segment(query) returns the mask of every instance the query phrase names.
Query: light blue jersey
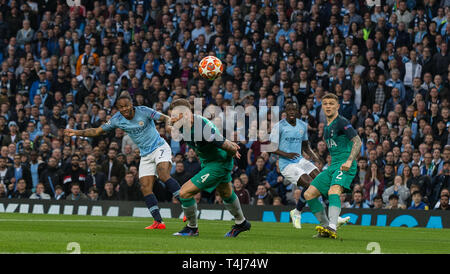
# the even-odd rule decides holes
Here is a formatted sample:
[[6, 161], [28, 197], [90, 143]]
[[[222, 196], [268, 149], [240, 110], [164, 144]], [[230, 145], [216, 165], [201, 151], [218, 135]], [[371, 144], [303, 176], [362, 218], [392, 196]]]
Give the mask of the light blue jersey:
[[[271, 133], [270, 138], [271, 142], [278, 143], [278, 149], [284, 152], [289, 153], [298, 153], [300, 156], [294, 159], [285, 158], [280, 156], [279, 161], [280, 172], [288, 165], [294, 163], [298, 163], [302, 158], [302, 142], [308, 140], [307, 125], [305, 122], [297, 118], [295, 127], [290, 124], [285, 118], [278, 123], [276, 124]], [[278, 141], [276, 135], [278, 135]]]
[[135, 113], [133, 119], [129, 120], [127, 119], [119, 112], [113, 115], [109, 121], [101, 126], [102, 130], [109, 131], [118, 128], [124, 130], [138, 147], [140, 151], [140, 156], [143, 157], [151, 153], [159, 147], [165, 144], [165, 140], [160, 135], [155, 126], [154, 120], [158, 120], [162, 114], [146, 106], [138, 106], [134, 107]]

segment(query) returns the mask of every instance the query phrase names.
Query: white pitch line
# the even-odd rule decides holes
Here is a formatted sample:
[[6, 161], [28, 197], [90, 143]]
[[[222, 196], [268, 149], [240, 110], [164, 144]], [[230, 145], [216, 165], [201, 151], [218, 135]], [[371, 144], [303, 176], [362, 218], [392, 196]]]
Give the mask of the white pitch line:
[[[181, 254], [185, 255], [194, 254], [248, 254], [259, 255], [282, 254], [342, 254], [344, 253], [332, 252], [276, 252], [269, 250], [265, 251], [261, 251], [253, 253], [245, 253], [233, 251], [232, 250], [226, 251], [214, 251], [210, 252], [206, 251], [190, 250], [165, 251], [165, 252], [145, 250], [139, 251], [135, 251], [131, 250], [129, 251], [111, 251], [101, 252], [103, 251], [85, 252], [81, 251], [81, 254], [146, 254]], [[0, 252], [0, 254], [71, 254], [67, 252], [13, 252], [15, 253]], [[360, 253], [353, 253], [349, 252], [348, 254], [371, 254], [369, 253], [362, 252]]]
[[0, 222], [115, 222], [132, 223], [143, 222], [147, 222], [146, 220], [138, 221], [134, 221], [114, 220], [64, 220], [44, 219], [0, 219]]
[[[0, 222], [69, 222], [90, 223], [96, 222], [99, 223], [147, 223], [150, 221], [146, 219], [140, 220], [128, 220], [130, 221], [124, 220], [91, 220], [77, 219], [73, 220], [53, 219], [0, 219]], [[209, 225], [213, 225], [222, 226], [226, 225], [231, 221], [210, 220], [206, 220], [207, 221], [211, 221], [207, 224]], [[171, 220], [170, 223], [172, 224], [176, 222]], [[180, 222], [182, 222], [181, 220], [180, 218]]]

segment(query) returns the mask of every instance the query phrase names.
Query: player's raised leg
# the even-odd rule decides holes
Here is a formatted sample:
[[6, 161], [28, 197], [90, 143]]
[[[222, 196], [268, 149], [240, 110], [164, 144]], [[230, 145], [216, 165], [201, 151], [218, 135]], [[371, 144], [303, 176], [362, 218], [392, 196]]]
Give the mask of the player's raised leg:
[[193, 197], [201, 190], [197, 186], [193, 184], [191, 180], [190, 180], [183, 185], [180, 190], [180, 195], [179, 195], [183, 211], [185, 216], [187, 220], [187, 224], [182, 230], [172, 235], [176, 236], [199, 236], [198, 230], [197, 217], [197, 203]]
[[161, 217], [157, 199], [153, 192], [153, 185], [157, 177], [153, 175], [148, 176], [144, 176], [140, 178], [141, 190], [144, 197], [144, 200], [151, 214], [154, 219], [154, 223], [150, 226], [146, 227], [146, 229], [164, 229], [166, 228]]
[[340, 215], [341, 207], [340, 195], [343, 191], [342, 186], [338, 185], [332, 185], [328, 193], [329, 200], [328, 215], [329, 219], [328, 232], [330, 238], [337, 238], [337, 231], [336, 233], [337, 228], [339, 215]]
[[305, 199], [311, 210], [311, 211], [316, 217], [320, 223], [320, 225], [316, 226], [316, 231], [318, 231], [319, 235], [323, 237], [327, 237], [325, 229], [329, 224], [329, 220], [327, 216], [326, 212], [320, 200], [318, 199], [321, 194], [326, 194], [329, 188], [330, 180], [326, 170], [323, 171], [316, 177], [308, 188], [304, 195]]
[[[302, 191], [298, 201], [297, 200], [296, 208], [290, 211], [290, 215], [295, 228], [300, 229], [301, 227], [301, 213], [303, 209], [306, 204], [306, 201], [304, 195], [314, 178], [319, 174], [319, 170], [310, 162], [304, 159], [303, 159], [297, 164], [293, 164], [291, 168], [289, 165], [285, 170], [287, 179], [291, 178], [294, 179], [295, 177], [297, 186], [302, 186]], [[295, 173], [298, 176], [292, 176], [287, 173], [291, 173], [291, 169], [295, 169], [294, 175]]]
[[172, 162], [171, 160], [172, 154], [170, 146], [166, 143], [155, 150], [155, 154], [156, 172], [160, 180], [166, 185], [167, 189], [175, 198], [179, 200], [180, 184], [175, 179], [170, 176], [171, 166], [172, 168]]
[[217, 186], [216, 191], [218, 191], [223, 200], [225, 208], [233, 215], [235, 220], [235, 224], [229, 232], [224, 235], [227, 237], [237, 237], [240, 233], [245, 231], [250, 230], [251, 226], [250, 222], [245, 219], [239, 200], [237, 196], [233, 190], [230, 182], [228, 183], [223, 183]]

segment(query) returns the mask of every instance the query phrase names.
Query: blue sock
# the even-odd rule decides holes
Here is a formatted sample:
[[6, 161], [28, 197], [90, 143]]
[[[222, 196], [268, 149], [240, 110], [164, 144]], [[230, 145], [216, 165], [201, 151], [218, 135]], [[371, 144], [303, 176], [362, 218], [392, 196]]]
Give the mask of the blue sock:
[[145, 195], [144, 199], [147, 206], [151, 214], [155, 221], [160, 222], [162, 222], [162, 218], [160, 214], [159, 208], [157, 205], [158, 202], [156, 197], [154, 194], [150, 194], [146, 196]]
[[171, 192], [174, 197], [180, 201], [179, 194], [180, 190], [180, 186], [178, 182], [174, 179], [171, 177], [165, 182], [164, 183], [169, 191], [170, 192]]
[[303, 188], [302, 192], [301, 193], [300, 197], [296, 205], [296, 209], [299, 211], [303, 211], [302, 210], [306, 204], [306, 201], [304, 197], [304, 194], [307, 189], [308, 188]]

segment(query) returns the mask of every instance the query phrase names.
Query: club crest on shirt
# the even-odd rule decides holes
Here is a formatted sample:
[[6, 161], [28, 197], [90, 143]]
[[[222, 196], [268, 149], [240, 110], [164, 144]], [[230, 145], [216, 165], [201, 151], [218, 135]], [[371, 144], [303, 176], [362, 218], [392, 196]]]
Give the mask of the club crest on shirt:
[[304, 134], [304, 130], [302, 128], [300, 131], [300, 135], [303, 135]]
[[142, 126], [140, 127], [144, 126], [144, 122], [143, 121], [140, 121], [138, 122], [139, 126]]

